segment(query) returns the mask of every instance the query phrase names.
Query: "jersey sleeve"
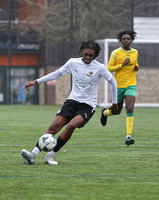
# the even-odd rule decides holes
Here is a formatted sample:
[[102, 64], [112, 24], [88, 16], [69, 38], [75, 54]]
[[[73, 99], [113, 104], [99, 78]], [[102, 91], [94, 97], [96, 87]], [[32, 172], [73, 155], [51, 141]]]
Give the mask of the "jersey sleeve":
[[102, 67], [101, 70], [101, 76], [107, 80], [111, 85], [112, 91], [112, 102], [113, 104], [117, 104], [117, 83], [115, 79], [111, 73], [110, 73], [106, 67]]
[[70, 59], [58, 70], [60, 71], [62, 75], [71, 73], [71, 70], [70, 70], [72, 59]]
[[110, 72], [114, 72], [122, 68], [122, 64], [115, 65], [116, 57], [117, 50], [114, 50], [111, 54], [108, 64], [108, 69]]
[[113, 75], [109, 72], [107, 68], [103, 65], [103, 66], [100, 71], [100, 75], [105, 79], [108, 81], [112, 78]]
[[60, 68], [54, 72], [52, 72], [38, 79], [37, 80], [38, 83], [47, 82], [53, 80], [55, 80], [59, 78], [63, 75], [69, 73], [70, 73], [70, 71], [71, 59], [69, 60]]
[[54, 71], [56, 72], [52, 72], [38, 79], [37, 80], [38, 84], [41, 83], [51, 81], [51, 80], [55, 80], [62, 76], [62, 73], [59, 72], [59, 70]]
[[114, 77], [112, 75], [112, 77], [109, 81], [110, 85], [111, 83], [112, 95], [112, 102], [113, 104], [117, 104], [117, 83]]
[[138, 58], [138, 51], [136, 49], [137, 54], [137, 58], [135, 63], [135, 67], [136, 65], [139, 69]]

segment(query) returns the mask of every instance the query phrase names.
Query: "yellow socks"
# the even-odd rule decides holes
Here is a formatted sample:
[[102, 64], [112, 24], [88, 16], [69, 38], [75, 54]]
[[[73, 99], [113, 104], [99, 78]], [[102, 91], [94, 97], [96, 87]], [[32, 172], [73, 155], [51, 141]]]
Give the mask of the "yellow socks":
[[[133, 129], [134, 119], [134, 113], [127, 113], [126, 122], [126, 137], [130, 137], [131, 138], [132, 133]], [[112, 116], [112, 114], [109, 109], [107, 109], [104, 111], [104, 115], [107, 116]]]
[[134, 120], [134, 114], [132, 113], [128, 113], [126, 119], [126, 135], [130, 137], [131, 137], [133, 128]]
[[112, 116], [112, 114], [109, 109], [106, 109], [104, 112], [105, 116]]

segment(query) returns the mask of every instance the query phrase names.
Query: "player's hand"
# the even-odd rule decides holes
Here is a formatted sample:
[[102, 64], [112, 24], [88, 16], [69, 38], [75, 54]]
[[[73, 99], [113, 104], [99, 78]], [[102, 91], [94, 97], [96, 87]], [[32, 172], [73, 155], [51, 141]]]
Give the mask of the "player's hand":
[[134, 68], [134, 71], [138, 71], [139, 69], [138, 65], [137, 67], [136, 65]]
[[127, 57], [122, 64], [122, 66], [124, 66], [128, 64], [129, 62], [130, 64], [130, 59], [131, 58]]
[[115, 115], [116, 114], [118, 114], [118, 104], [112, 104], [112, 105], [109, 109], [111, 113]]
[[23, 88], [23, 89], [27, 89], [25, 90], [29, 91], [29, 87], [32, 86], [36, 85], [37, 84], [37, 80], [33, 80], [35, 81], [31, 81], [27, 82]]

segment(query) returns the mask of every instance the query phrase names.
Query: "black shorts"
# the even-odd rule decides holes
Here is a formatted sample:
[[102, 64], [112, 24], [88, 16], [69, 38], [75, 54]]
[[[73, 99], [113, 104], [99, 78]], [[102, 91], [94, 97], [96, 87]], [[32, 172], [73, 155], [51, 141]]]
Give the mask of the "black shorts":
[[80, 127], [83, 127], [90, 119], [93, 115], [95, 111], [95, 110], [92, 109], [94, 108], [89, 105], [85, 103], [81, 103], [74, 100], [69, 99], [65, 101], [64, 104], [61, 109], [57, 112], [56, 116], [62, 116], [69, 117], [69, 121], [75, 117], [75, 116], [80, 115], [82, 116], [84, 120], [84, 124]]

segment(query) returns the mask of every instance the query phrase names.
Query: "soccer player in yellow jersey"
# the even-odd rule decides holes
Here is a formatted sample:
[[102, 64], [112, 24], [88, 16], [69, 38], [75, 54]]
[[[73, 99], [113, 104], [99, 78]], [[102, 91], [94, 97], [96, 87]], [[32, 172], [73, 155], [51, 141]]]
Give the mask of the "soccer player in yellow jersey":
[[[115, 78], [117, 82], [118, 92], [118, 112], [115, 114], [120, 114], [123, 107], [124, 100], [125, 100], [126, 114], [127, 112], [126, 121], [126, 137], [125, 144], [128, 146], [134, 144], [135, 141], [131, 138], [132, 134], [133, 127], [134, 121], [134, 107], [136, 96], [136, 73], [139, 69], [138, 60], [138, 51], [135, 49], [131, 48], [131, 44], [134, 40], [136, 36], [136, 32], [134, 31], [123, 31], [118, 34], [117, 38], [120, 43], [121, 41], [122, 47], [119, 48], [114, 50], [111, 54], [111, 56], [108, 65], [108, 70], [111, 72], [115, 72]], [[107, 109], [103, 109], [101, 115], [101, 123], [104, 127], [105, 126], [107, 122], [107, 117], [112, 115], [111, 111], [111, 107]]]

